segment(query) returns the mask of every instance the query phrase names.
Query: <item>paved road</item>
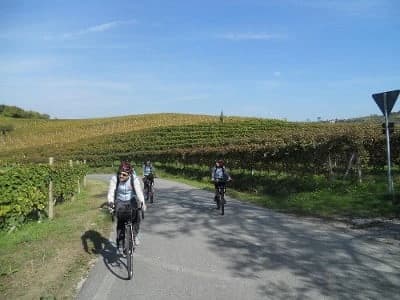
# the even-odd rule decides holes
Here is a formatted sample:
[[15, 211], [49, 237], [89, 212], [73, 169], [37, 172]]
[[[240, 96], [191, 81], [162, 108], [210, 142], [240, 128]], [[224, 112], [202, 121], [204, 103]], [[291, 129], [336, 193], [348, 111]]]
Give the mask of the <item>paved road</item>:
[[134, 278], [130, 281], [126, 279], [125, 259], [117, 254], [114, 242], [105, 241], [102, 255], [82, 287], [77, 299], [230, 299], [399, 299], [400, 275], [400, 244], [399, 235], [388, 238], [383, 231], [354, 230], [340, 224], [329, 223], [310, 218], [306, 219], [277, 213], [237, 201], [228, 197], [225, 216], [219, 215], [214, 206], [211, 193], [193, 188], [183, 184], [156, 179], [156, 202], [147, 210], [141, 233], [141, 243], [134, 255]]

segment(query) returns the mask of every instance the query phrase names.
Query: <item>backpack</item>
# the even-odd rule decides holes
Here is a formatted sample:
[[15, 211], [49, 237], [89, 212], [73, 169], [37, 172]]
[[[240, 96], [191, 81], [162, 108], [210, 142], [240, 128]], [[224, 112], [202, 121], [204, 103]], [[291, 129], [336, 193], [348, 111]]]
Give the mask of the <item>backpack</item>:
[[[222, 178], [223, 180], [227, 180], [228, 178], [228, 176], [225, 171], [225, 167], [220, 168], [222, 169]], [[214, 172], [213, 176], [216, 180], [217, 176], [216, 178], [217, 173], [217, 169], [220, 169], [215, 167], [214, 168]]]
[[148, 172], [150, 174], [148, 175], [153, 174], [154, 170], [153, 171], [153, 167], [152, 165], [146, 166], [148, 165], [144, 165], [143, 170], [144, 175], [147, 176], [144, 174]]

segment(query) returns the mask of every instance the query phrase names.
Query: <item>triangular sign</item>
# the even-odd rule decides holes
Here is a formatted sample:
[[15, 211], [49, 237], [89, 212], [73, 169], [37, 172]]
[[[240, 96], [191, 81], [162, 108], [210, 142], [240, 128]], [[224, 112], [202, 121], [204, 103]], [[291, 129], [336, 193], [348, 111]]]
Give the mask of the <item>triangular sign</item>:
[[385, 93], [386, 95], [386, 108], [388, 116], [391, 112], [398, 97], [400, 93], [400, 90], [392, 90], [394, 91], [390, 91], [381, 93], [377, 93], [372, 95], [376, 103], [384, 115], [386, 115], [385, 110]]

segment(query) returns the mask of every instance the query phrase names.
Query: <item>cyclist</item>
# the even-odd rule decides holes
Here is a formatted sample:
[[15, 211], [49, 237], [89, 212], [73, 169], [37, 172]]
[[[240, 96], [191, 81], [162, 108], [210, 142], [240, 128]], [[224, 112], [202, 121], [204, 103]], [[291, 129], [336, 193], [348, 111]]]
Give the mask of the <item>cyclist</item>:
[[143, 164], [143, 181], [144, 185], [148, 184], [149, 187], [154, 184], [155, 171], [153, 165], [152, 166], [150, 159]]
[[216, 201], [218, 193], [218, 185], [222, 185], [225, 190], [225, 183], [228, 181], [232, 180], [230, 175], [225, 167], [225, 162], [221, 159], [220, 159], [215, 162], [215, 166], [212, 169], [211, 175], [211, 179], [214, 183], [215, 187], [215, 194], [214, 201]]
[[124, 160], [120, 165], [117, 174], [112, 176], [109, 184], [108, 197], [108, 201], [109, 205], [115, 207], [115, 210], [117, 218], [117, 248], [119, 248], [121, 240], [123, 247], [124, 237], [124, 222], [130, 218], [132, 219], [135, 236], [134, 241], [135, 245], [139, 245], [139, 240], [137, 236], [139, 232], [140, 224], [140, 212], [136, 209], [136, 215], [133, 215], [133, 209], [140, 207], [145, 211], [146, 207], [140, 181], [130, 163]]
[[150, 160], [146, 161], [143, 165], [143, 175], [144, 179], [148, 177], [150, 174], [150, 176], [153, 175], [154, 177], [155, 172], [154, 168]]

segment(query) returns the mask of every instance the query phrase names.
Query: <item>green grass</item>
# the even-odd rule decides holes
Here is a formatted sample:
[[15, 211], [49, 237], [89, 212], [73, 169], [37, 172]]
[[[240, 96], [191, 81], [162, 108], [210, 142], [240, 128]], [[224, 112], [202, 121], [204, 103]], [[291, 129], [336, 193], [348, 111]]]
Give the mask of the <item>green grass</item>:
[[[11, 233], [0, 231], [0, 293], [7, 299], [39, 299], [40, 297], [73, 298], [75, 286], [88, 269], [88, 262], [96, 256], [91, 250], [85, 251], [81, 239], [85, 232], [94, 231], [98, 232], [100, 236], [108, 237], [111, 228], [110, 217], [100, 211], [99, 206], [105, 201], [104, 192], [107, 188], [105, 183], [88, 181], [88, 186], [74, 201], [55, 206], [55, 218], [51, 220], [45, 220], [40, 223], [35, 222], [24, 224]], [[91, 244], [87, 249], [92, 249]], [[89, 244], [96, 241], [88, 241]]]

